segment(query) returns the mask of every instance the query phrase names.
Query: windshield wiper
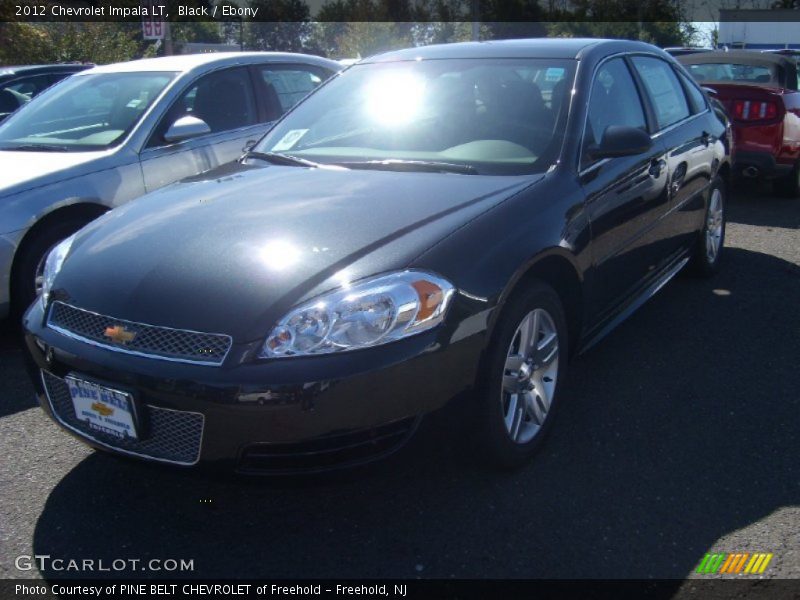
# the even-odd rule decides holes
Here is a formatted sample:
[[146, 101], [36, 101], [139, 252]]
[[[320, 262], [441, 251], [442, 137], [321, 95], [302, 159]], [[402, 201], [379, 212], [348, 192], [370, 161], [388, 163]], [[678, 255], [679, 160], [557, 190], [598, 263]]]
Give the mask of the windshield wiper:
[[243, 154], [242, 159], [253, 158], [266, 161], [277, 165], [315, 167], [319, 167], [320, 164], [309, 160], [281, 153], [271, 152], [263, 152], [251, 150]]
[[47, 144], [24, 144], [22, 145], [0, 148], [0, 150], [11, 151], [27, 151], [56, 152], [62, 152], [71, 150], [66, 146]]
[[436, 161], [391, 159], [385, 160], [375, 160], [361, 161], [341, 162], [335, 163], [341, 166], [354, 169], [368, 169], [402, 171], [412, 171], [446, 173], [473, 174], [478, 174], [478, 170], [474, 166], [460, 164]]

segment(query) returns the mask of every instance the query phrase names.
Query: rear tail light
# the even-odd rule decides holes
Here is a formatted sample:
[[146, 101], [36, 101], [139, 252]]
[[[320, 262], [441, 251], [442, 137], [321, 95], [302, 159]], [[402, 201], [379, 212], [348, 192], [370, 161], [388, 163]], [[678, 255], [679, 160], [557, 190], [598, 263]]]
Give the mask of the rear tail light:
[[753, 121], [768, 120], [776, 118], [778, 114], [778, 107], [776, 103], [769, 101], [747, 100], [735, 100], [733, 107], [733, 116], [736, 120], [743, 121]]

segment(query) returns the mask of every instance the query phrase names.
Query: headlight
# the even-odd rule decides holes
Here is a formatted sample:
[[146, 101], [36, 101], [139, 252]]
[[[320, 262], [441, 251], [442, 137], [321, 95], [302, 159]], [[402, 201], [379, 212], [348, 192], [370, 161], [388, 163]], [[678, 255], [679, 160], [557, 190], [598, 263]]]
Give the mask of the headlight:
[[271, 358], [322, 354], [353, 350], [388, 343], [432, 328], [442, 322], [454, 288], [449, 282], [428, 273], [417, 271], [405, 271], [363, 281], [327, 294], [294, 309], [278, 322], [267, 338], [259, 354], [260, 358]]
[[55, 278], [60, 270], [64, 260], [70, 249], [75, 237], [74, 234], [61, 242], [52, 249], [46, 258], [43, 270], [41, 294], [40, 298], [43, 308], [46, 308], [50, 292]]

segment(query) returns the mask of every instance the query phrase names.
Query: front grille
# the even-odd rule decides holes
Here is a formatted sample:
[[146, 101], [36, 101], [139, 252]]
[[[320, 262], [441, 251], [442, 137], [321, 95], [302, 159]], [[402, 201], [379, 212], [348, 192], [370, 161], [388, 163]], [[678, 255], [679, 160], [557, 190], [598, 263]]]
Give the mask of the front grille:
[[[102, 315], [74, 307], [61, 302], [54, 302], [49, 314], [48, 327], [70, 336], [79, 338], [116, 351], [176, 361], [215, 365], [221, 365], [232, 344], [232, 337], [222, 334], [215, 334], [176, 329], [133, 322]], [[115, 328], [133, 337], [126, 342], [113, 342], [106, 335], [106, 330]]]
[[94, 430], [76, 417], [69, 389], [64, 380], [45, 371], [41, 371], [46, 394], [53, 412], [59, 422], [67, 428], [96, 443], [124, 453], [165, 462], [186, 465], [195, 464], [199, 458], [205, 416], [199, 413], [172, 410], [144, 404], [140, 408], [140, 416], [145, 430], [139, 434], [144, 436], [138, 440], [120, 439]]
[[248, 447], [243, 451], [238, 468], [239, 472], [253, 474], [272, 474], [320, 471], [362, 464], [386, 456], [399, 448], [413, 433], [418, 423], [418, 418], [407, 418], [382, 426], [341, 434], [327, 436], [303, 442], [291, 443], [260, 443]]

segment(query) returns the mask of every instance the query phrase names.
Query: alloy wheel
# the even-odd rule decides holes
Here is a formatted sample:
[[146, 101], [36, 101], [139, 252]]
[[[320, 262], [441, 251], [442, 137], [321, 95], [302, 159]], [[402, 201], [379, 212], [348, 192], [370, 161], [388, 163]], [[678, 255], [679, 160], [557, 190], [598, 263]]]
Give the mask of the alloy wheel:
[[527, 314], [518, 326], [508, 350], [504, 367], [501, 390], [501, 400], [505, 429], [512, 441], [519, 444], [525, 444], [531, 441], [541, 429], [550, 410], [557, 380], [560, 348], [558, 333], [552, 316], [545, 309], [537, 308]]
[[722, 194], [719, 189], [714, 189], [710, 199], [706, 222], [705, 242], [706, 250], [706, 257], [710, 265], [714, 263], [719, 253], [721, 244], [724, 224]]

